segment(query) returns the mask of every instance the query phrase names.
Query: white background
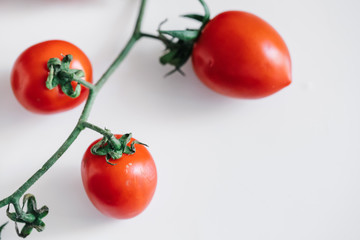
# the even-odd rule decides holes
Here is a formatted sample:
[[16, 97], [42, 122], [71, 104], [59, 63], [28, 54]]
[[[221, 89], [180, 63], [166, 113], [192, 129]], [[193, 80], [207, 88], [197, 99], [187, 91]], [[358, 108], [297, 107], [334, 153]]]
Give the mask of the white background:
[[[89, 144], [101, 136], [88, 130], [84, 132], [52, 169], [28, 191], [37, 196], [38, 204], [50, 206], [50, 214], [44, 219], [48, 228], [42, 233], [34, 232], [28, 239], [113, 239], [140, 240], [146, 239], [197, 240], [239, 239], [250, 240], [360, 240], [360, 115], [359, 111], [360, 95], [359, 67], [360, 43], [359, 16], [360, 2], [356, 0], [287, 0], [207, 0], [213, 16], [225, 10], [245, 10], [260, 16], [274, 26], [284, 38], [290, 50], [293, 66], [293, 84], [274, 95], [260, 100], [242, 100], [223, 97], [207, 89], [194, 75], [190, 62], [185, 66], [186, 78], [176, 74], [166, 78], [162, 77], [172, 68], [161, 66], [157, 61], [164, 48], [160, 43], [150, 39], [141, 40], [102, 90], [91, 113], [90, 122], [110, 129], [115, 133], [132, 132], [136, 138], [149, 144], [158, 169], [158, 187], [152, 202], [142, 214], [130, 220], [115, 220], [102, 216], [90, 203], [83, 189], [80, 176], [80, 164], [83, 153]], [[13, 62], [24, 49], [38, 42], [51, 39], [62, 39], [74, 43], [86, 52], [93, 65], [95, 79], [98, 79], [116, 56], [130, 36], [138, 10], [139, 0], [79, 0], [75, 1], [45, 0], [0, 0], [0, 198], [6, 198], [40, 167], [62, 143], [75, 125], [82, 107], [65, 113], [45, 116], [29, 113], [18, 104], [12, 93], [9, 78]], [[144, 31], [154, 33], [162, 20], [169, 18], [165, 28], [180, 28], [196, 25], [192, 20], [182, 20], [178, 16], [185, 13], [203, 13], [200, 4], [195, 0], [149, 0], [143, 26]], [[3, 231], [3, 239], [16, 239], [13, 222]], [[6, 222], [5, 208], [1, 208], [0, 223]]]

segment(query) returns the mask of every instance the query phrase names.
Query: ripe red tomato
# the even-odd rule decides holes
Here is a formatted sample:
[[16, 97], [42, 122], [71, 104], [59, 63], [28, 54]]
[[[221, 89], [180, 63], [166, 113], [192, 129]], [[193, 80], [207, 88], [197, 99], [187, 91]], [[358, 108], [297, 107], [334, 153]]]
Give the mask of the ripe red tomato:
[[291, 83], [291, 62], [288, 49], [284, 41], [274, 28], [258, 17], [252, 14], [240, 11], [228, 11], [218, 15], [205, 26], [193, 49], [192, 60], [194, 70], [201, 81], [215, 91], [228, 96], [242, 98], [260, 98], [273, 94]]
[[[149, 204], [154, 194], [157, 183], [157, 173], [155, 164], [152, 157], [146, 147], [136, 143], [136, 152], [131, 155], [124, 154], [119, 160], [110, 160], [111, 163], [116, 164], [114, 166], [107, 163], [104, 156], [92, 155], [91, 148], [101, 139], [99, 139], [91, 144], [85, 153], [82, 161], [81, 170], [83, 184], [86, 192], [93, 205], [103, 214], [114, 218], [123, 219], [131, 218], [141, 213]], [[135, 140], [132, 138], [129, 143], [129, 145]], [[119, 139], [122, 135], [114, 135]]]
[[70, 64], [70, 68], [84, 71], [85, 76], [84, 79], [88, 82], [92, 82], [92, 67], [90, 62], [86, 55], [77, 47], [69, 42], [58, 40], [52, 40], [39, 43], [28, 48], [19, 56], [14, 65], [11, 76], [11, 83], [13, 91], [18, 101], [27, 109], [36, 113], [55, 113], [71, 109], [77, 106], [85, 100], [89, 92], [87, 88], [81, 86], [81, 94], [76, 98], [72, 98], [64, 94], [59, 86], [51, 90], [47, 89], [46, 82], [49, 71], [47, 67], [47, 63], [50, 58], [58, 58], [61, 60], [65, 55], [70, 54], [74, 57]]

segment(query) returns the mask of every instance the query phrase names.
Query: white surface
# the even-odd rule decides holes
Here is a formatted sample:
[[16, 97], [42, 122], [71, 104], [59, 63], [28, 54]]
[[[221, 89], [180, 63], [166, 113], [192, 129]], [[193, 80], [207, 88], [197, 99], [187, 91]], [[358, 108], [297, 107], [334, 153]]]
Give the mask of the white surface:
[[[275, 0], [207, 0], [213, 16], [223, 11], [232, 9], [249, 11], [265, 19], [277, 29], [288, 44], [293, 62], [293, 84], [271, 97], [255, 101], [231, 99], [212, 93], [196, 79], [189, 63], [184, 68], [186, 78], [177, 74], [162, 78], [170, 69], [157, 63], [164, 46], [147, 38], [139, 42], [99, 95], [89, 121], [119, 133], [132, 132], [136, 138], [149, 144], [158, 169], [158, 187], [153, 200], [144, 213], [133, 219], [122, 221], [106, 218], [96, 211], [83, 191], [80, 175], [80, 164], [82, 155], [89, 143], [101, 136], [86, 130], [52, 169], [29, 190], [37, 196], [39, 205], [49, 205], [51, 213], [44, 219], [48, 228], [42, 233], [34, 232], [28, 239], [121, 239], [132, 240], [155, 239], [188, 240], [192, 239], [301, 240], [360, 240], [360, 126], [359, 103], [360, 99], [359, 62], [360, 49], [359, 16], [360, 2], [355, 0], [333, 1], [317, 0], [289, 1]], [[5, 198], [15, 190], [43, 164], [67, 137], [81, 112], [81, 108], [61, 114], [46, 116], [32, 114], [24, 110], [16, 101], [10, 89], [9, 76], [13, 62], [26, 47], [41, 41], [51, 39], [63, 39], [73, 42], [85, 51], [93, 63], [95, 79], [99, 78], [129, 38], [136, 17], [139, 1], [129, 0], [56, 1], [34, 0], [0, 0], [0, 120], [0, 190], [0, 198]], [[203, 11], [196, 0], [149, 0], [142, 30], [154, 33], [161, 21], [168, 17], [167, 28], [193, 25], [192, 21], [179, 19], [178, 15]], [[4, 231], [3, 239], [16, 239], [12, 222]], [[7, 221], [4, 207], [0, 215], [0, 223]]]

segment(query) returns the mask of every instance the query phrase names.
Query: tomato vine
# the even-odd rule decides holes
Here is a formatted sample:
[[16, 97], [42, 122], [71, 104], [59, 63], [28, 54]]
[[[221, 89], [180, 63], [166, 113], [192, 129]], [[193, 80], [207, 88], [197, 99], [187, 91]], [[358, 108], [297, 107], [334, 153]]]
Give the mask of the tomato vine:
[[[197, 29], [175, 30], [161, 30], [162, 23], [159, 27], [157, 35], [142, 32], [141, 27], [147, 0], [141, 0], [138, 14], [133, 32], [123, 49], [98, 81], [93, 84], [91, 79], [84, 80], [85, 72], [79, 69], [71, 69], [70, 65], [73, 57], [70, 53], [62, 56], [62, 60], [55, 57], [48, 59], [47, 65], [49, 73], [43, 84], [47, 87], [48, 91], [57, 87], [66, 95], [75, 99], [83, 94], [82, 90], [86, 90], [86, 102], [79, 118], [74, 128], [66, 140], [52, 156], [47, 160], [43, 166], [12, 194], [0, 201], [0, 208], [7, 206], [6, 212], [9, 219], [15, 222], [16, 232], [21, 237], [27, 237], [33, 230], [42, 231], [46, 225], [42, 219], [48, 214], [49, 210], [45, 205], [38, 210], [35, 197], [25, 192], [54, 165], [77, 138], [83, 130], [89, 129], [101, 134], [103, 138], [94, 142], [86, 152], [83, 160], [82, 179], [88, 181], [87, 169], [94, 167], [93, 159], [100, 157], [106, 161], [106, 168], [110, 164], [114, 175], [122, 171], [117, 168], [115, 160], [135, 154], [135, 146], [139, 146], [143, 159], [135, 164], [149, 168], [142, 188], [135, 195], [142, 191], [146, 196], [135, 204], [126, 206], [132, 211], [125, 211], [102, 205], [101, 201], [92, 195], [93, 189], [84, 182], [85, 187], [90, 199], [98, 209], [107, 215], [119, 218], [128, 218], [139, 214], [149, 203], [155, 190], [157, 178], [155, 165], [144, 144], [132, 138], [130, 134], [120, 135], [92, 124], [88, 120], [92, 107], [97, 95], [114, 71], [120, 65], [137, 42], [143, 38], [149, 38], [161, 41], [166, 47], [165, 53], [160, 58], [160, 63], [175, 67], [169, 74], [176, 72], [182, 73], [181, 68], [192, 56], [194, 69], [201, 81], [217, 92], [233, 97], [254, 98], [268, 96], [291, 83], [291, 65], [289, 53], [283, 40], [269, 24], [254, 15], [238, 11], [228, 11], [210, 20], [209, 10], [204, 0], [198, 0], [204, 9], [204, 15], [194, 14], [188, 14], [181, 16], [200, 22], [201, 26]], [[97, 186], [104, 193], [107, 186], [112, 180], [111, 176], [100, 176], [103, 186]], [[117, 187], [121, 189], [126, 188], [123, 179]], [[227, 46], [219, 47], [225, 38]], [[18, 223], [25, 224], [20, 231], [18, 227]], [[40, 109], [35, 111], [44, 113], [49, 110]], [[2, 224], [0, 228], [0, 233], [7, 224]], [[21, 207], [19, 200], [23, 197]], [[15, 211], [11, 213], [11, 206]], [[125, 166], [123, 162], [119, 165]], [[247, 36], [251, 32], [252, 36]]]
[[[45, 164], [11, 195], [0, 201], [0, 208], [8, 205], [8, 215], [11, 220], [28, 224], [24, 226], [25, 231], [16, 231], [20, 237], [25, 237], [30, 234], [31, 230], [34, 228], [41, 232], [43, 228], [38, 225], [34, 225], [36, 220], [36, 216], [30, 212], [25, 212], [21, 206], [20, 208], [20, 199], [30, 187], [46, 173], [65, 152], [72, 144], [83, 130], [87, 128], [91, 129], [90, 125], [87, 122], [94, 102], [98, 93], [115, 70], [120, 65], [134, 45], [142, 36], [141, 26], [147, 0], [141, 0], [140, 8], [134, 30], [130, 38], [121, 52], [101, 77], [95, 85], [91, 85], [88, 83], [85, 87], [89, 87], [89, 94], [82, 112], [76, 125], [66, 140], [54, 154], [47, 160]], [[10, 214], [9, 209], [10, 205], [14, 206], [15, 212]], [[27, 202], [28, 199], [25, 194], [23, 203]], [[31, 228], [29, 228], [30, 225], [33, 224]], [[0, 230], [4, 227], [2, 226]]]

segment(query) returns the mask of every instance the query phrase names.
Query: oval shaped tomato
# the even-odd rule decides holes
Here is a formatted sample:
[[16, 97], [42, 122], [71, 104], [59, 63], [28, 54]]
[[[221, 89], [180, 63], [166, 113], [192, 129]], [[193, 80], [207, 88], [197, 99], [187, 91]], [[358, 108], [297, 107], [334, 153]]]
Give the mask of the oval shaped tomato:
[[36, 113], [55, 113], [71, 109], [79, 105], [88, 97], [89, 90], [81, 85], [81, 92], [80, 96], [76, 98], [72, 98], [64, 94], [59, 86], [51, 90], [47, 89], [46, 84], [48, 73], [47, 63], [50, 58], [58, 58], [61, 60], [65, 55], [70, 54], [74, 57], [70, 64], [70, 68], [84, 71], [85, 76], [84, 79], [88, 82], [92, 82], [92, 67], [90, 62], [86, 55], [77, 47], [69, 42], [58, 40], [52, 40], [48, 41], [42, 42], [28, 48], [19, 56], [14, 65], [11, 76], [11, 83], [13, 91], [18, 101], [27, 109]]
[[217, 92], [228, 96], [242, 98], [259, 98], [271, 95], [291, 83], [291, 62], [289, 52], [285, 43], [275, 29], [263, 20], [252, 14], [240, 11], [228, 11], [218, 15], [205, 26], [193, 49], [192, 58], [193, 68], [200, 80], [209, 87]]
[[[141, 213], [149, 204], [154, 194], [157, 183], [157, 173], [155, 164], [152, 157], [146, 147], [140, 144], [135, 144], [136, 152], [131, 155], [124, 154], [119, 160], [110, 160], [111, 163], [116, 164], [114, 166], [107, 163], [104, 156], [92, 155], [91, 148], [101, 139], [98, 139], [88, 147], [85, 153], [82, 161], [81, 170], [82, 179], [85, 190], [89, 198], [95, 207], [103, 214], [114, 218], [123, 219], [131, 218]], [[116, 138], [120, 138], [122, 135], [115, 135]], [[129, 145], [135, 140], [132, 138], [129, 143]]]

